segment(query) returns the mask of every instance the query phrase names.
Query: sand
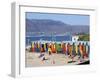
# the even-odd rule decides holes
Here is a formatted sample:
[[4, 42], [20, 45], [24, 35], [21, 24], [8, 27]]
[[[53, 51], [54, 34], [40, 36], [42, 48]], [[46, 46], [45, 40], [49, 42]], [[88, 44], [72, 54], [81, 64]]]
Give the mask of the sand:
[[[80, 62], [79, 56], [75, 56], [73, 60], [73, 61], [72, 63], [72, 59], [67, 56], [67, 55], [59, 53], [58, 54], [54, 53], [53, 55], [50, 55], [46, 52], [42, 54], [45, 54], [45, 57], [47, 60], [42, 61], [42, 58], [39, 58], [39, 55], [42, 53], [30, 52], [26, 52], [25, 56], [26, 54], [25, 61], [25, 66], [28, 67], [35, 67], [48, 66], [56, 66], [69, 65], [75, 65], [83, 62]], [[84, 62], [89, 60], [90, 59], [86, 58], [82, 61]]]

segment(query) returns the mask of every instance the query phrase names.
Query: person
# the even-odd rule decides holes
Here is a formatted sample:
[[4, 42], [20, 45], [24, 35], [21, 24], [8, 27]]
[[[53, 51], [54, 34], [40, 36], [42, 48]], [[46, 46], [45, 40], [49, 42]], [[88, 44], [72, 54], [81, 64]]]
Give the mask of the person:
[[40, 58], [43, 65], [45, 61], [50, 59], [48, 58], [46, 58], [45, 53], [41, 53], [38, 58]]
[[48, 51], [48, 52], [50, 56], [49, 55], [50, 59], [51, 64], [55, 64], [54, 54], [52, 54], [52, 51], [51, 44], [49, 44]]

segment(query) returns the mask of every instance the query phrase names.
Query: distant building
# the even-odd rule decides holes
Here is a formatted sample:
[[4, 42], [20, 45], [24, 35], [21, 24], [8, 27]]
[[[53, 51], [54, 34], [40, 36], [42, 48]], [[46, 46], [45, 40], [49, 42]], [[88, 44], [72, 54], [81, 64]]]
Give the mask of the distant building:
[[79, 37], [80, 36], [75, 35], [73, 36], [72, 37], [72, 41], [74, 42], [78, 41]]

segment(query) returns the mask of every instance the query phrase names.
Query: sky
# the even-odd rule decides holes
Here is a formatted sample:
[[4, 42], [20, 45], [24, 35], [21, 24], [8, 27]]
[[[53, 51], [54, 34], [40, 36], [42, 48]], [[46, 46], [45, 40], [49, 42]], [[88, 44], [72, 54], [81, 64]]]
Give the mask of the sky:
[[49, 13], [42, 13], [30, 12], [26, 12], [26, 19], [49, 19], [54, 20], [61, 21], [67, 24], [74, 25], [89, 25], [90, 23], [90, 16], [88, 15], [82, 15], [76, 14], [78, 15], [74, 14], [59, 14], [51, 13], [53, 14]]

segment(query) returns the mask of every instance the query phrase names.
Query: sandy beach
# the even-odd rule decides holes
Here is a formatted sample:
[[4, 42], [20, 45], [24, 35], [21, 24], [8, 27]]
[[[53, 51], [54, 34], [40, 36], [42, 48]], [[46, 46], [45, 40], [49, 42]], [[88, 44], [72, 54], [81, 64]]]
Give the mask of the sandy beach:
[[[59, 53], [55, 54], [57, 53], [52, 53], [54, 54], [50, 55], [46, 52], [42, 54], [46, 54], [45, 55], [46, 60], [42, 61], [41, 57], [40, 59], [39, 57], [41, 53], [31, 52], [26, 52], [26, 60], [25, 58], [26, 62], [25, 63], [26, 67], [35, 67], [48, 66], [56, 66], [69, 65], [76, 65], [80, 63], [83, 63], [81, 62], [80, 61], [79, 56], [75, 56], [73, 59], [73, 60], [72, 62], [72, 58], [71, 58], [64, 54]], [[90, 60], [87, 58], [82, 61], [84, 62]]]

